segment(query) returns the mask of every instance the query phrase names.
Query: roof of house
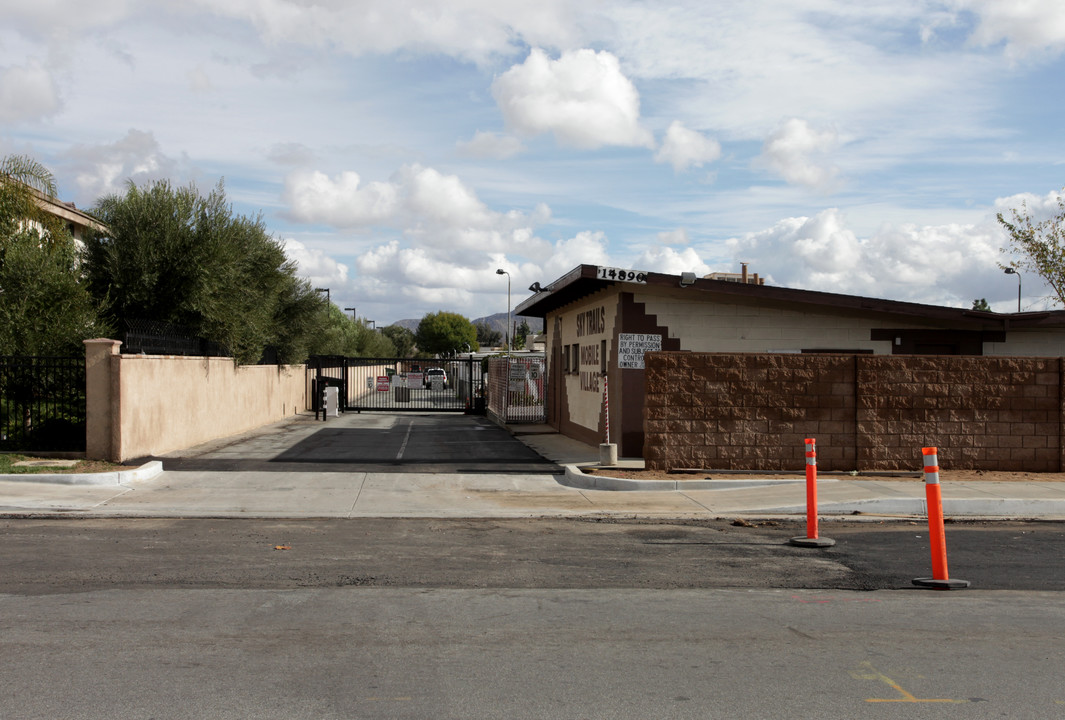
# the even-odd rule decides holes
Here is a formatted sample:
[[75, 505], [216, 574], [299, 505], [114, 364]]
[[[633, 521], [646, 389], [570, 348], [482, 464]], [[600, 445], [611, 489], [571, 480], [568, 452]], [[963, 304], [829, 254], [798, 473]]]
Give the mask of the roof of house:
[[630, 285], [634, 287], [681, 289], [690, 293], [694, 302], [731, 302], [754, 303], [775, 307], [806, 308], [811, 311], [849, 311], [865, 314], [897, 317], [899, 321], [946, 325], [956, 329], [987, 330], [1002, 330], [1026, 328], [1065, 328], [1065, 310], [1013, 313], [998, 313], [774, 286], [686, 276], [682, 285], [682, 276], [651, 272], [641, 273], [645, 282], [639, 284], [599, 278], [599, 266], [581, 264], [539, 292], [518, 304], [514, 311], [516, 315], [545, 318], [547, 314], [608, 287]]
[[39, 191], [34, 188], [30, 188], [33, 192], [38, 206], [45, 211], [61, 219], [65, 222], [83, 228], [90, 228], [102, 232], [107, 232], [108, 228], [98, 220], [90, 215], [76, 208], [75, 204], [71, 202], [64, 202]]

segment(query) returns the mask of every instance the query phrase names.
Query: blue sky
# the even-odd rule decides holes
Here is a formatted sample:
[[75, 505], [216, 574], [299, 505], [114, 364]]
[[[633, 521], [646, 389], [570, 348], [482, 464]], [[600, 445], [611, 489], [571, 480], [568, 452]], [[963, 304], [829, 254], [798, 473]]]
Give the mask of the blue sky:
[[[84, 207], [125, 184], [163, 178], [208, 189], [221, 179], [238, 212], [262, 216], [313, 285], [330, 288], [334, 301], [381, 325], [443, 309], [474, 317], [506, 311], [506, 279], [494, 273], [499, 266], [511, 272], [514, 305], [534, 280], [545, 285], [581, 262], [669, 272], [737, 271], [741, 261], [776, 285], [966, 307], [983, 296], [999, 311], [1016, 310], [1016, 279], [1002, 273], [1004, 238], [994, 215], [1026, 201], [1037, 213], [1053, 208], [1064, 182], [1065, 6], [1056, 0], [1010, 3], [993, 0], [761, 0], [702, 2], [452, 0], [446, 2], [251, 0], [44, 0], [33, 3], [0, 1], [0, 154], [29, 154], [53, 169], [63, 198]], [[1034, 276], [1024, 275], [1024, 309], [1046, 308], [1048, 291]]]

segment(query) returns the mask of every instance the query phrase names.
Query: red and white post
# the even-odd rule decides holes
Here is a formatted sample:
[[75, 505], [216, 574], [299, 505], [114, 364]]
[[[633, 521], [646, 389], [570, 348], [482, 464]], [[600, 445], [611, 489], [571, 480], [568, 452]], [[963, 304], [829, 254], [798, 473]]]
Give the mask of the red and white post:
[[969, 588], [970, 583], [964, 580], [950, 579], [948, 571], [941, 489], [939, 479], [938, 451], [936, 447], [927, 447], [922, 449], [924, 460], [924, 475], [926, 487], [926, 498], [933, 577], [913, 579], [913, 584], [922, 587], [945, 590]]
[[803, 547], [829, 547], [835, 544], [835, 540], [818, 537], [817, 484], [816, 441], [812, 438], [805, 439], [807, 522], [807, 533], [805, 537], [799, 537], [791, 538], [790, 544]]
[[607, 376], [603, 374], [603, 409], [605, 425], [605, 442], [600, 444], [600, 466], [614, 466], [618, 465], [617, 445], [610, 442], [609, 399]]

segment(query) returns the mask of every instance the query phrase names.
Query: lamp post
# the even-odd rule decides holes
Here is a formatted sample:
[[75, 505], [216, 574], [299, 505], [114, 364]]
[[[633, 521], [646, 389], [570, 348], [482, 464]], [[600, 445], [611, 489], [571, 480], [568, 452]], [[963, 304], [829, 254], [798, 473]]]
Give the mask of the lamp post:
[[1018, 282], [1017, 312], [1021, 312], [1021, 295], [1022, 293], [1021, 288], [1022, 284], [1021, 275], [1016, 269], [1011, 267], [1006, 267], [1008, 268], [1004, 268], [1004, 274], [1013, 274], [1017, 276]]
[[325, 293], [327, 299], [327, 303], [331, 302], [330, 292], [330, 288], [314, 288], [315, 292], [321, 293]]
[[353, 307], [347, 307], [343, 310], [352, 312], [352, 314], [353, 322], [357, 320], [357, 311], [356, 313], [357, 308]]
[[511, 277], [508, 271], [501, 269], [497, 269], [496, 274], [503, 275], [507, 275], [508, 281], [508, 305], [507, 338], [508, 347], [507, 352], [508, 356], [511, 354], [513, 342], [511, 327]]

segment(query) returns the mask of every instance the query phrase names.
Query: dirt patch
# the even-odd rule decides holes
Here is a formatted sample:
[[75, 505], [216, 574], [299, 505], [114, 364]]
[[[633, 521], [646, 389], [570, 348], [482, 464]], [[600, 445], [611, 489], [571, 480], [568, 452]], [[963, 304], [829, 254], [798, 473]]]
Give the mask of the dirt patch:
[[[584, 466], [579, 469], [586, 474], [626, 479], [657, 480], [736, 480], [756, 478], [801, 479], [805, 477], [804, 472], [713, 471], [697, 472], [686, 471], [677, 472], [635, 469], [605, 468]], [[1065, 473], [1004, 472], [975, 470], [940, 470], [941, 481], [974, 482], [1065, 482]], [[821, 473], [819, 477], [860, 481], [866, 480], [881, 481], [887, 480], [923, 482], [923, 474], [919, 472], [901, 472], [851, 473]]]

